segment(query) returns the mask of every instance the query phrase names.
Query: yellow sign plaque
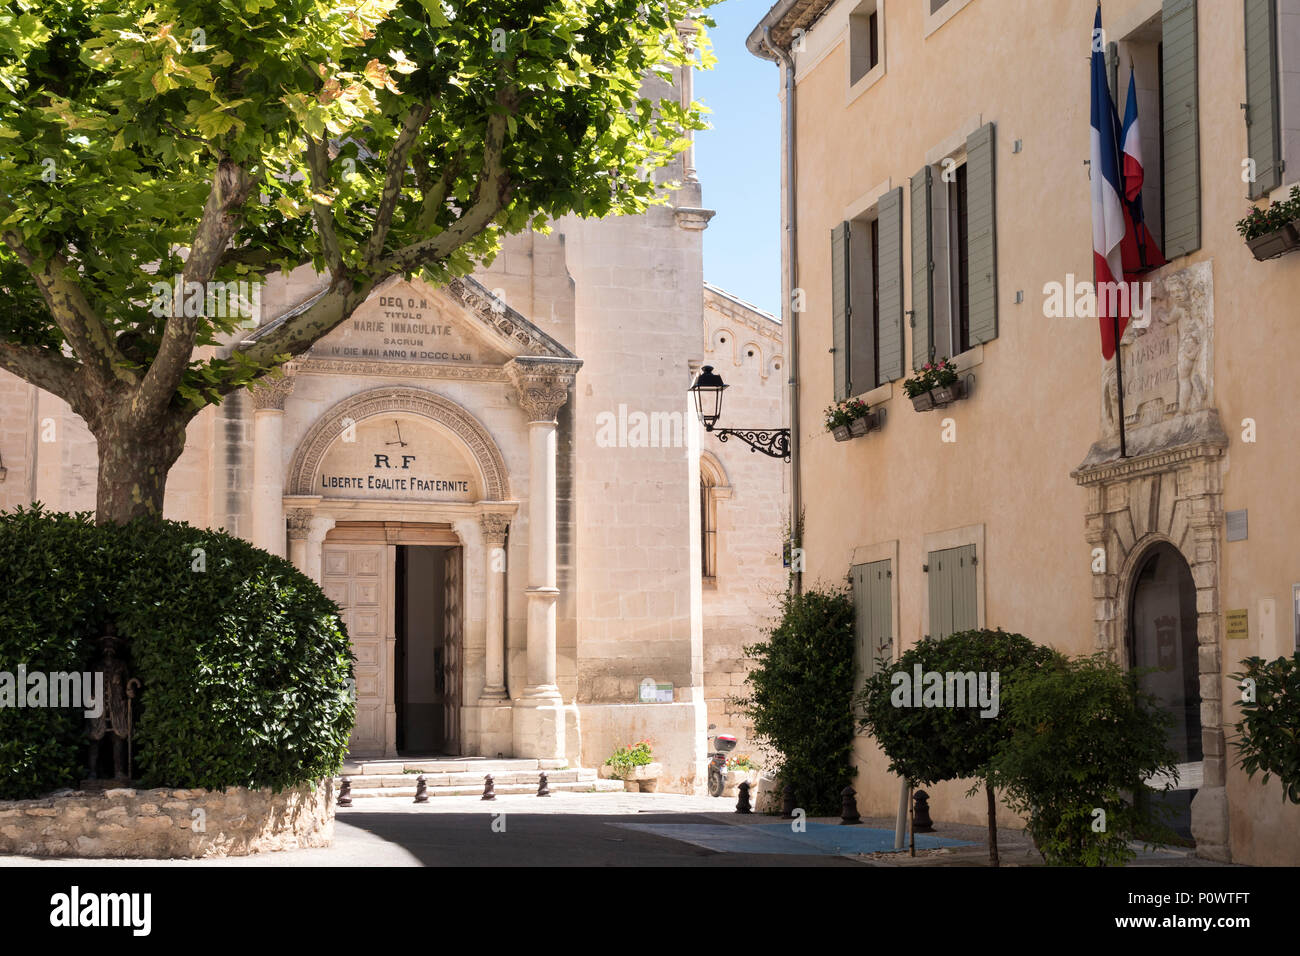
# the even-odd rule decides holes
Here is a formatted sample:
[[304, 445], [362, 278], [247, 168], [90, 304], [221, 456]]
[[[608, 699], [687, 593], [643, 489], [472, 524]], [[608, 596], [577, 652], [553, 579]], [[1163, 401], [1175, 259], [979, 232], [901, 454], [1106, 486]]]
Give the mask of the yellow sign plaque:
[[1245, 639], [1249, 636], [1248, 609], [1225, 611], [1225, 627], [1227, 639]]

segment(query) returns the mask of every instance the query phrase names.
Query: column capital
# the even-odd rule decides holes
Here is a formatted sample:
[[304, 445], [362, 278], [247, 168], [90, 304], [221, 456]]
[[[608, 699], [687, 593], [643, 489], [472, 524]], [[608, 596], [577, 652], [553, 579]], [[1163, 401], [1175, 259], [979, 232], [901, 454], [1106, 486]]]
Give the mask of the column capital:
[[287, 518], [288, 524], [288, 535], [291, 540], [306, 540], [310, 533], [313, 514], [312, 510], [305, 508], [295, 508], [288, 512]]
[[486, 544], [497, 546], [503, 544], [511, 519], [510, 515], [498, 513], [486, 513], [479, 516], [479, 523]]
[[506, 371], [519, 396], [519, 404], [531, 422], [554, 422], [558, 411], [568, 399], [570, 391], [582, 362], [578, 359], [520, 356], [506, 364]]
[[256, 410], [284, 410], [286, 400], [294, 388], [297, 363], [291, 362], [282, 366], [283, 374], [273, 378], [268, 375], [250, 384], [248, 388], [249, 394]]

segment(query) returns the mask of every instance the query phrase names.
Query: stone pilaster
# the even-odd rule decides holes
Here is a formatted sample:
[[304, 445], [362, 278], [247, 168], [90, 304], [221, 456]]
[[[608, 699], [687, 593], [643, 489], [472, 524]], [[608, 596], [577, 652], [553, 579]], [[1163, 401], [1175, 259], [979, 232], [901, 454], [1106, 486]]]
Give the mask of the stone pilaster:
[[490, 512], [479, 517], [485, 557], [486, 607], [485, 685], [480, 698], [481, 702], [496, 702], [508, 699], [504, 673], [505, 648], [504, 643], [504, 583], [506, 568], [506, 551], [504, 546], [509, 525], [509, 516]]
[[527, 680], [514, 721], [515, 755], [559, 762], [565, 760], [565, 720], [562, 697], [557, 686], [556, 641], [557, 566], [556, 529], [557, 458], [556, 412], [566, 402], [580, 364], [579, 360], [520, 357], [507, 364], [507, 372], [518, 393], [519, 403], [529, 421], [530, 482], [529, 487], [527, 617]]
[[263, 379], [249, 387], [249, 395], [255, 408], [254, 433], [252, 513], [252, 541], [254, 545], [278, 556], [284, 557], [285, 531], [282, 501], [284, 482], [282, 446], [285, 403], [294, 386], [293, 369], [286, 367], [286, 373], [279, 377]]

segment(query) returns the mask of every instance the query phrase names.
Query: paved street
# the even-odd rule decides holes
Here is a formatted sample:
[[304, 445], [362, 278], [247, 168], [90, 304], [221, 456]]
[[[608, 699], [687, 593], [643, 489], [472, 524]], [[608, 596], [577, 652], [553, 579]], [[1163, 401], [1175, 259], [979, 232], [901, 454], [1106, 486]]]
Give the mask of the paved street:
[[[421, 806], [405, 798], [368, 798], [339, 810], [333, 847], [201, 861], [166, 861], [169, 866], [225, 867], [230, 866], [534, 866], [987, 866], [984, 827], [939, 823], [935, 834], [917, 835], [918, 854], [893, 853], [893, 821], [880, 819], [864, 820], [863, 826], [841, 827], [837, 818], [811, 818], [801, 833], [779, 817], [734, 814], [732, 800], [678, 795], [613, 793], [557, 793], [546, 799], [516, 794], [487, 803], [476, 797], [438, 797]], [[1000, 856], [1004, 866], [1040, 865], [1023, 831], [1000, 829]], [[40, 860], [0, 856], [0, 866], [109, 866], [156, 865], [157, 861], [121, 860]], [[1144, 852], [1136, 866], [1203, 866], [1207, 863], [1178, 848]]]

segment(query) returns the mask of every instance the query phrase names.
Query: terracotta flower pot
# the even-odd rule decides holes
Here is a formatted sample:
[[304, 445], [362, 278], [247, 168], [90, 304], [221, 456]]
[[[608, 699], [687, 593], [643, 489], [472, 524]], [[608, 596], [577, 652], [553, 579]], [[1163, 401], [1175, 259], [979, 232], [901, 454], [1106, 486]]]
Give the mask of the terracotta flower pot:
[[849, 441], [852, 436], [850, 430], [850, 426], [838, 426], [832, 429], [832, 434], [837, 442]]

